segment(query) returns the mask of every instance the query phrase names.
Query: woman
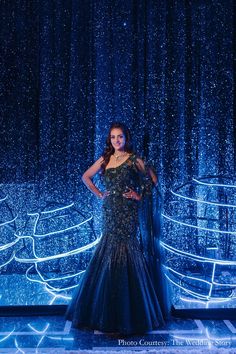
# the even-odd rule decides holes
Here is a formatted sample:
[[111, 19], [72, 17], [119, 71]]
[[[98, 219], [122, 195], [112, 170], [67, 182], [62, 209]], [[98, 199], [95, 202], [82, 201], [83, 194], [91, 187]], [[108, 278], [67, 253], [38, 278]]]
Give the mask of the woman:
[[[122, 334], [143, 333], [157, 328], [165, 323], [144, 255], [141, 250], [137, 236], [139, 215], [139, 206], [145, 195], [151, 194], [153, 185], [157, 185], [157, 178], [152, 169], [146, 167], [144, 161], [133, 152], [131, 144], [130, 132], [124, 124], [115, 123], [111, 126], [108, 136], [104, 153], [83, 175], [82, 179], [86, 186], [99, 198], [103, 199], [103, 207], [102, 237], [95, 251], [78, 288], [67, 311], [67, 318], [71, 320], [74, 327], [85, 327], [102, 331]], [[100, 191], [92, 182], [92, 177], [99, 172], [103, 177], [106, 188], [105, 192]]]

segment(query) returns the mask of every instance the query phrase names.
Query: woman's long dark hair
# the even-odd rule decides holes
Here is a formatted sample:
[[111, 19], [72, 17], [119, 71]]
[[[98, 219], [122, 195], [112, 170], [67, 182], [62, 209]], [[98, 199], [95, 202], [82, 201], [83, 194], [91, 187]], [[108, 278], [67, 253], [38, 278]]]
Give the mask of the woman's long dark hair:
[[130, 131], [129, 130], [127, 126], [123, 123], [118, 122], [114, 122], [111, 126], [106, 140], [106, 146], [102, 155], [104, 159], [104, 160], [101, 166], [101, 173], [104, 174], [105, 169], [107, 165], [109, 162], [111, 156], [114, 152], [115, 151], [111, 143], [111, 131], [116, 128], [119, 129], [121, 129], [125, 137], [126, 143], [125, 141], [124, 151], [129, 153], [133, 153], [133, 149]]

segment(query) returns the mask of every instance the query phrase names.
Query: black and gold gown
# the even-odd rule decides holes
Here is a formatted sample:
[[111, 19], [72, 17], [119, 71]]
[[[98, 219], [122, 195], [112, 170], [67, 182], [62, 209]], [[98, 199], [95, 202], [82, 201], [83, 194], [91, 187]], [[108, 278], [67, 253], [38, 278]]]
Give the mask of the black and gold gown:
[[[144, 333], [164, 325], [165, 321], [160, 304], [163, 300], [163, 293], [162, 284], [154, 285], [147, 261], [137, 236], [140, 229], [140, 201], [125, 198], [121, 195], [130, 188], [143, 194], [143, 201], [145, 196], [151, 193], [150, 179], [147, 179], [137, 166], [137, 158], [136, 154], [132, 154], [122, 164], [115, 168], [105, 169], [104, 180], [106, 190], [111, 192], [103, 201], [102, 237], [95, 251], [67, 310], [66, 318], [72, 321], [72, 327], [83, 327], [99, 330], [103, 332], [116, 332], [121, 334]], [[156, 279], [161, 278], [159, 273]], [[161, 295], [159, 300], [158, 293]]]

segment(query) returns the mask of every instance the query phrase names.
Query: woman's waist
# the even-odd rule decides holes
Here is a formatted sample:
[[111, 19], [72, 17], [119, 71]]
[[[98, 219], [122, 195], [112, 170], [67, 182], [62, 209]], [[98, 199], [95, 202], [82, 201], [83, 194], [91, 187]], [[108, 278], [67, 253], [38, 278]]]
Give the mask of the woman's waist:
[[[125, 188], [122, 190], [107, 189], [106, 191], [109, 192], [108, 196], [113, 197], [111, 196], [116, 197], [120, 197], [124, 195], [122, 194], [129, 192], [130, 190], [129, 188]], [[136, 189], [132, 188], [130, 189], [134, 190]]]
[[116, 196], [120, 195], [119, 196], [126, 192], [126, 191], [125, 187], [123, 190], [117, 189], [118, 190], [114, 189], [107, 189], [107, 192], [109, 192], [109, 195], [112, 196], [112, 195], [114, 196], [118, 195]]
[[122, 194], [127, 192], [131, 189], [133, 190], [137, 190], [137, 186], [132, 185], [126, 186], [128, 185], [111, 186], [107, 185], [106, 187], [105, 185], [105, 190], [110, 192], [110, 194]]
[[137, 201], [136, 200], [131, 198], [127, 198], [127, 196], [123, 194], [129, 190], [124, 189], [123, 191], [121, 190], [109, 190], [109, 194], [107, 195], [103, 201], [103, 205], [106, 206], [116, 205], [116, 206], [120, 204], [121, 205], [132, 205], [137, 203]]

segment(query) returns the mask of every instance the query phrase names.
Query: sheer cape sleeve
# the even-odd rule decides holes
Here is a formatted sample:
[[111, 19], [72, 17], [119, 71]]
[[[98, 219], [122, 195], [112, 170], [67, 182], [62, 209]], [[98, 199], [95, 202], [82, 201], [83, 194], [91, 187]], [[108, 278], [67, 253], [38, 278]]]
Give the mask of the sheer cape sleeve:
[[153, 168], [151, 164], [137, 157], [134, 162], [136, 166], [139, 178], [139, 191], [142, 197], [141, 201], [139, 201], [139, 216], [140, 240], [141, 248], [146, 259], [150, 273], [163, 315], [165, 319], [171, 319], [171, 287], [165, 275], [167, 272], [163, 264], [163, 260], [164, 256], [160, 246], [161, 233], [162, 229], [161, 225], [162, 221], [161, 216], [162, 212], [163, 200], [158, 181]]

